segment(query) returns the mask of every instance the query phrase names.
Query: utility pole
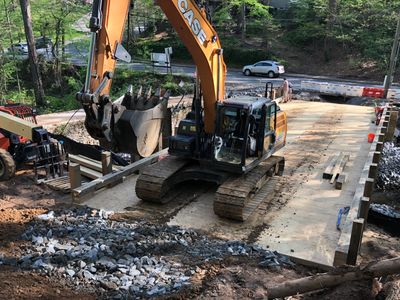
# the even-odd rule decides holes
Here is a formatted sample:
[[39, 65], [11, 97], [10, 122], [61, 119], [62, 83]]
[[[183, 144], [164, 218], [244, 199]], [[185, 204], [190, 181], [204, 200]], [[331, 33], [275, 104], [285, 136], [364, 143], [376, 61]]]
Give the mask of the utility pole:
[[399, 53], [400, 39], [400, 15], [399, 13], [397, 27], [395, 36], [392, 50], [391, 55], [389, 68], [384, 85], [384, 99], [387, 99], [389, 89], [390, 89], [392, 84], [395, 70], [398, 57]]

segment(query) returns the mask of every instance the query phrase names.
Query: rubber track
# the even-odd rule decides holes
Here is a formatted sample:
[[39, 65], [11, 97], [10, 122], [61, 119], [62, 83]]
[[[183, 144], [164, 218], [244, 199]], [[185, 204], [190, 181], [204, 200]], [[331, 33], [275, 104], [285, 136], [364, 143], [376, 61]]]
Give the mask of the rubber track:
[[268, 189], [263, 188], [270, 177], [276, 174], [282, 175], [284, 166], [284, 157], [272, 156], [248, 173], [242, 176], [236, 177], [232, 177], [225, 182], [218, 188], [214, 202], [214, 212], [219, 216], [239, 221], [245, 221], [258, 207], [268, 195]]

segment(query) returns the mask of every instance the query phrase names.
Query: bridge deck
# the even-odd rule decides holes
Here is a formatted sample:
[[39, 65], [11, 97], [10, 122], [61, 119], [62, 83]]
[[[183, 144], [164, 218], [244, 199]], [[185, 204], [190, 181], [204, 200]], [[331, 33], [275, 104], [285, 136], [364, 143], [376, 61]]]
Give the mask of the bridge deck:
[[[350, 205], [371, 145], [367, 141], [367, 133], [375, 131], [375, 125], [370, 122], [374, 117], [372, 108], [357, 106], [295, 101], [281, 106], [288, 114], [289, 131], [287, 146], [277, 154], [285, 156], [286, 166], [284, 176], [271, 179], [269, 183], [269, 193], [264, 202], [254, 214], [244, 224], [218, 218], [213, 212], [213, 197], [216, 187], [195, 184], [181, 186], [182, 192], [173, 204], [162, 206], [153, 206], [142, 203], [133, 193], [128, 194], [128, 190], [134, 191], [135, 177], [131, 177], [123, 184], [96, 196], [85, 203], [90, 206], [117, 211], [129, 207], [136, 212], [140, 212], [141, 217], [166, 219], [168, 224], [203, 230], [215, 236], [223, 238], [255, 242], [262, 246], [302, 260], [321, 265], [331, 266], [340, 233], [336, 228], [336, 221], [339, 208]], [[348, 181], [341, 190], [337, 190], [327, 181], [322, 179], [322, 174], [328, 164], [330, 157], [342, 151], [351, 155], [345, 170], [348, 174]]]

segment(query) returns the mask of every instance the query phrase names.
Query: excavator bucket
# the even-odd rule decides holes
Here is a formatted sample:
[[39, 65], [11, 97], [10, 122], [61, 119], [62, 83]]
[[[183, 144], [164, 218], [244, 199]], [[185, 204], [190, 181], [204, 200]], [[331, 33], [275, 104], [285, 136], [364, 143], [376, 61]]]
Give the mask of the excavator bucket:
[[159, 88], [154, 94], [151, 89], [145, 93], [141, 87], [137, 93], [133, 93], [132, 87], [128, 87], [128, 91], [125, 95], [114, 102], [104, 105], [102, 122], [96, 126], [97, 129], [101, 128], [103, 137], [99, 139], [98, 132], [93, 126], [93, 122], [90, 121], [90, 114], [87, 114], [86, 125], [89, 133], [95, 138], [100, 140], [100, 144], [104, 147], [117, 152], [129, 153], [136, 159], [150, 156], [157, 148], [159, 142], [164, 120], [167, 112], [167, 106], [169, 95], [169, 91], [161, 91]]

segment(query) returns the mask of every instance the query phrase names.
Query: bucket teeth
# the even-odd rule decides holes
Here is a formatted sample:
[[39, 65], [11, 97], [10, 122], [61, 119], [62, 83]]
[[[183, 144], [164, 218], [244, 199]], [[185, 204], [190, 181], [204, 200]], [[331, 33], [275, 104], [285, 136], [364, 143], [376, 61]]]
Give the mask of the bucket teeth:
[[168, 100], [170, 96], [170, 92], [168, 89], [164, 94], [162, 100]]
[[155, 96], [158, 97], [160, 97], [161, 93], [161, 88], [157, 88], [156, 93], [155, 91]]
[[147, 98], [146, 96], [147, 100], [151, 98], [152, 92], [152, 87], [150, 87], [147, 93]]
[[133, 86], [131, 85], [129, 85], [127, 90], [126, 95], [131, 96], [133, 95]]
[[140, 87], [137, 93], [137, 97], [140, 98], [142, 96], [143, 90], [143, 86], [140, 86]]

